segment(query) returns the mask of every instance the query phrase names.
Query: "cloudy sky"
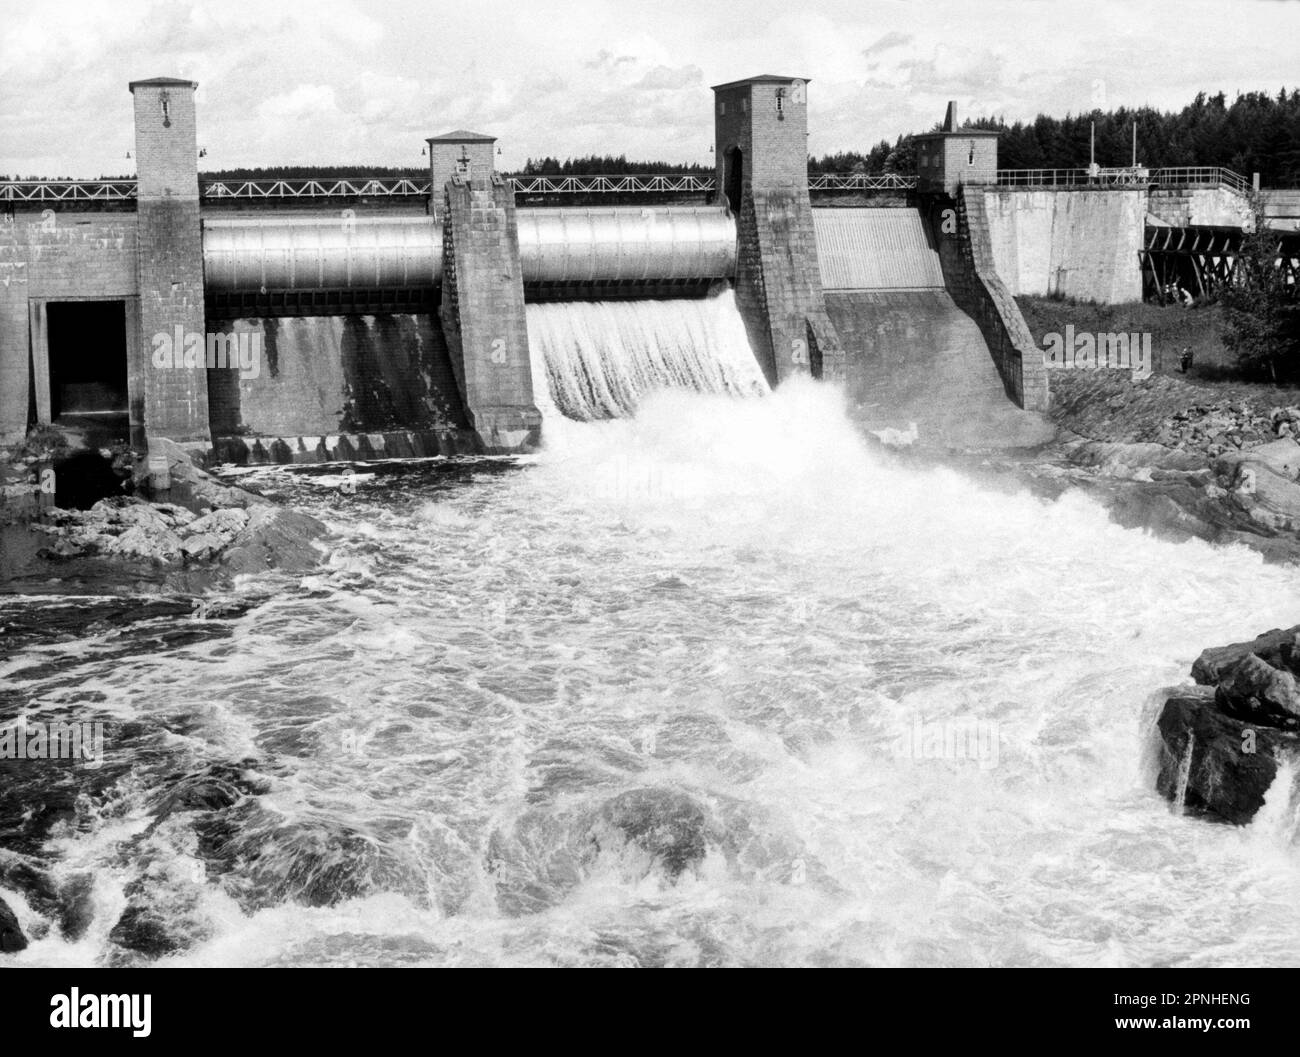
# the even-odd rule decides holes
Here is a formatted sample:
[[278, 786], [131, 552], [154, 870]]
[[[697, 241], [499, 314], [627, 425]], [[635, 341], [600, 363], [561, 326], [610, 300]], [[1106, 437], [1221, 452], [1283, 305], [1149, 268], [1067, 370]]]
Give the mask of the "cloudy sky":
[[129, 79], [173, 74], [198, 81], [199, 134], [207, 168], [288, 163], [419, 164], [423, 137], [463, 126], [500, 136], [503, 168], [515, 168], [528, 156], [615, 153], [685, 162], [707, 160], [712, 130], [710, 85], [760, 72], [809, 77], [811, 153], [859, 148], [938, 121], [946, 99], [958, 99], [963, 115], [994, 112], [1011, 120], [1125, 103], [1178, 107], [1200, 90], [1228, 92], [1300, 86], [1300, 0], [707, 0], [534, 0], [499, 3], [494, 0], [312, 0], [287, 5], [274, 0], [46, 0], [45, 4], [0, 0], [0, 174], [85, 177], [133, 172]]

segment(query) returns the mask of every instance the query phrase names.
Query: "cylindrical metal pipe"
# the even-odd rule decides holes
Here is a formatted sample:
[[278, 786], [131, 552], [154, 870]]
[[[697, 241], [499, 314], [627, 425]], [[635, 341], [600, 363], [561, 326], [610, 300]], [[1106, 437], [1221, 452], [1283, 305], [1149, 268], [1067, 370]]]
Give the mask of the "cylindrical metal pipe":
[[[431, 217], [278, 217], [265, 218], [216, 218], [204, 220], [205, 281], [210, 289], [222, 293], [274, 290], [419, 288], [439, 284], [442, 270], [442, 227]], [[734, 220], [720, 207], [523, 208], [517, 212], [523, 281], [556, 282], [716, 279], [734, 275], [737, 239]]]
[[735, 271], [736, 237], [734, 220], [721, 207], [602, 207], [598, 208], [535, 208], [518, 210], [520, 255], [524, 281], [581, 282], [587, 280], [656, 280], [731, 278]]
[[248, 292], [261, 290], [428, 288], [440, 281], [442, 264], [441, 227], [430, 217], [353, 217], [336, 215], [330, 218], [312, 217], [236, 218], [204, 219], [203, 244], [206, 286], [218, 292]]

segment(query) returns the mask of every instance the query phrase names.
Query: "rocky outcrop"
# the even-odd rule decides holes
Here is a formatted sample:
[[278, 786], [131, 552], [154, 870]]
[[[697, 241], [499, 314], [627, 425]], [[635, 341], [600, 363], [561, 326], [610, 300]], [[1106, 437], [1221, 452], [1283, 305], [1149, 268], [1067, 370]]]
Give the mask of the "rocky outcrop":
[[231, 540], [221, 559], [222, 565], [234, 573], [254, 573], [273, 568], [291, 572], [307, 571], [320, 563], [323, 554], [314, 541], [325, 533], [325, 526], [315, 518], [289, 508], [268, 506], [250, 508], [245, 526]]
[[312, 542], [325, 533], [325, 525], [312, 517], [248, 494], [259, 501], [240, 506], [205, 508], [199, 516], [177, 504], [148, 502], [127, 496], [100, 501], [88, 510], [56, 510], [33, 527], [52, 538], [37, 553], [46, 560], [57, 561], [90, 557], [124, 558], [160, 565], [220, 565], [234, 573], [260, 572], [272, 568], [303, 572], [319, 563], [322, 554]]
[[7, 954], [20, 952], [28, 946], [28, 942], [22, 931], [15, 914], [4, 900], [0, 898], [0, 954]]
[[1175, 692], [1166, 700], [1158, 720], [1159, 748], [1158, 791], [1184, 810], [1215, 820], [1236, 824], [1248, 824], [1262, 805], [1284, 759], [1300, 761], [1300, 632], [1300, 627], [1271, 631], [1249, 642], [1203, 650], [1191, 672], [1199, 686]]
[[1252, 520], [1269, 529], [1294, 532], [1300, 527], [1300, 445], [1288, 437], [1250, 450], [1223, 455], [1216, 460], [1214, 468], [1221, 486]]

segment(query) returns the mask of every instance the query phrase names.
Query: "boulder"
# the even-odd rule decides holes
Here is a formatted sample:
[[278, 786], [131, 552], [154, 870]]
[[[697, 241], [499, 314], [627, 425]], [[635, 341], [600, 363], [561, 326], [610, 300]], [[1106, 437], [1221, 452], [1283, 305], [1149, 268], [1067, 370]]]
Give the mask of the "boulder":
[[671, 790], [648, 788], [623, 793], [602, 805], [598, 824], [593, 829], [593, 839], [599, 849], [611, 831], [627, 844], [641, 849], [663, 868], [668, 877], [674, 879], [704, 858], [707, 844], [708, 822], [704, 809], [690, 797]]
[[200, 561], [212, 557], [225, 545], [225, 541], [217, 536], [207, 533], [198, 533], [186, 537], [182, 543], [182, 551], [185, 561]]
[[1300, 690], [1295, 677], [1288, 671], [1276, 668], [1254, 654], [1246, 654], [1222, 671], [1215, 696], [1219, 708], [1227, 714], [1248, 721], [1286, 729], [1300, 729]]
[[273, 567], [292, 572], [304, 572], [316, 567], [322, 559], [323, 551], [313, 542], [327, 531], [325, 526], [315, 518], [297, 511], [268, 505], [249, 508], [248, 522], [244, 528], [231, 542], [221, 559], [223, 565], [235, 573], [259, 573]]
[[28, 942], [22, 931], [17, 919], [12, 910], [4, 900], [0, 898], [0, 953], [19, 953], [28, 946]]
[[222, 545], [231, 540], [245, 528], [249, 520], [249, 516], [246, 510], [239, 508], [223, 508], [212, 511], [192, 522], [188, 527], [188, 533], [198, 535], [212, 535], [222, 541]]
[[1290, 439], [1283, 439], [1248, 450], [1227, 452], [1215, 461], [1215, 472], [1237, 501], [1255, 521], [1272, 529], [1291, 529], [1300, 523], [1300, 446]]
[[1196, 683], [1203, 685], [1213, 685], [1218, 683], [1225, 670], [1247, 655], [1253, 654], [1275, 667], [1284, 667], [1296, 675], [1300, 675], [1300, 625], [1285, 629], [1273, 629], [1248, 642], [1241, 642], [1203, 650], [1192, 666], [1191, 674]]
[[[246, 489], [225, 485], [197, 465], [195, 455], [180, 444], [165, 438], [151, 437], [149, 443], [151, 460], [156, 456], [168, 464], [167, 480], [169, 487], [156, 497], [180, 501], [195, 509], [207, 506], [214, 508], [237, 507], [247, 508], [271, 504], [268, 499]], [[147, 466], [141, 466], [138, 484], [146, 488], [151, 478]]]
[[384, 841], [338, 821], [313, 815], [288, 819], [264, 806], [257, 797], [243, 798], [230, 807], [200, 816], [193, 827], [198, 839], [197, 855], [203, 860], [209, 877], [215, 877], [246, 913], [291, 902], [313, 907], [323, 907], [381, 892], [397, 892], [421, 904], [428, 900], [428, 880], [409, 847]]
[[1157, 723], [1160, 740], [1157, 791], [1189, 812], [1211, 820], [1241, 825], [1250, 822], [1263, 803], [1277, 773], [1279, 757], [1300, 752], [1300, 736], [1225, 714], [1217, 705], [1214, 694], [1193, 690], [1175, 694], [1166, 701]]
[[177, 560], [181, 554], [182, 547], [180, 538], [159, 520], [156, 527], [150, 528], [142, 524], [135, 524], [106, 544], [103, 548], [105, 554], [144, 558], [160, 562], [169, 562]]
[[1272, 630], [1251, 641], [1204, 650], [1193, 665], [1192, 674], [1199, 686], [1178, 691], [1166, 700], [1157, 723], [1160, 738], [1157, 791], [1188, 810], [1216, 820], [1239, 824], [1249, 822], [1263, 803], [1283, 759], [1300, 759], [1300, 653], [1299, 627]]

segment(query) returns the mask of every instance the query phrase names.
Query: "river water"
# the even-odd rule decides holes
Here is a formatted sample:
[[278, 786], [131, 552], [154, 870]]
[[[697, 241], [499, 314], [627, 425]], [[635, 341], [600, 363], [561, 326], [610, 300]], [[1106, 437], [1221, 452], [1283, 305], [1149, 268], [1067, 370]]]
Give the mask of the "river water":
[[[64, 635], [34, 635], [0, 664], [0, 678], [33, 719], [77, 705], [109, 717], [108, 754], [132, 722], [162, 732], [110, 793], [89, 797], [39, 851], [56, 876], [90, 885], [88, 924], [76, 939], [60, 935], [20, 893], [3, 888], [35, 942], [12, 962], [47, 966], [130, 960], [110, 931], [131, 902], [149, 904], [177, 949], [160, 964], [709, 965], [1300, 965], [1300, 871], [1289, 790], [1277, 790], [1253, 826], [1235, 829], [1181, 817], [1152, 792], [1151, 731], [1158, 687], [1183, 681], [1198, 650], [1296, 621], [1297, 576], [1245, 550], [1163, 542], [1113, 525], [1088, 499], [995, 495], [945, 469], [917, 468], [865, 447], [832, 387], [797, 380], [766, 396], [672, 393], [647, 398], [632, 419], [548, 425], [549, 448], [534, 458], [443, 460], [363, 465], [343, 490], [335, 468], [264, 468], [246, 479], [326, 520], [333, 533], [325, 566], [312, 575], [250, 577], [200, 613], [144, 609]], [[178, 779], [218, 763], [242, 769], [249, 787], [234, 808], [159, 814], [159, 799]], [[657, 845], [626, 820], [629, 805], [658, 805], [659, 830], [686, 836]], [[69, 599], [0, 599], [0, 621], [14, 626]]]

